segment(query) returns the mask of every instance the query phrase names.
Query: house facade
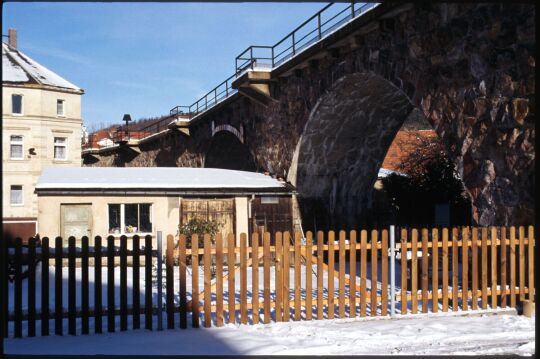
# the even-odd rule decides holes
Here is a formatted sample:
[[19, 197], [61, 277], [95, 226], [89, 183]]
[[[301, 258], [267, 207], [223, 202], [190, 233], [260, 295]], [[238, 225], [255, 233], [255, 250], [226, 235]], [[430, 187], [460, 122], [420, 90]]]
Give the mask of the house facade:
[[79, 239], [85, 235], [92, 238], [98, 235], [104, 238], [111, 235], [119, 239], [123, 234], [130, 238], [136, 234], [141, 236], [150, 235], [155, 238], [159, 230], [165, 235], [177, 234], [180, 226], [184, 225], [194, 218], [206, 221], [215, 221], [218, 225], [218, 232], [225, 236], [234, 232], [238, 241], [240, 233], [251, 233], [263, 230], [292, 230], [292, 218], [281, 228], [265, 228], [262, 219], [267, 218], [266, 224], [272, 221], [274, 213], [279, 212], [283, 222], [285, 213], [292, 213], [291, 207], [294, 188], [289, 184], [259, 173], [208, 168], [154, 167], [135, 167], [127, 168], [105, 167], [57, 168], [50, 167], [44, 170], [36, 186], [39, 211], [40, 235], [52, 238], [60, 236], [66, 240], [70, 235]]
[[37, 180], [44, 168], [49, 167], [81, 166], [81, 96], [84, 91], [32, 59], [17, 49], [16, 31], [10, 28], [8, 44], [2, 43], [2, 127], [3, 195], [2, 210], [4, 238], [22, 237], [24, 239], [39, 233], [37, 196], [34, 192]]

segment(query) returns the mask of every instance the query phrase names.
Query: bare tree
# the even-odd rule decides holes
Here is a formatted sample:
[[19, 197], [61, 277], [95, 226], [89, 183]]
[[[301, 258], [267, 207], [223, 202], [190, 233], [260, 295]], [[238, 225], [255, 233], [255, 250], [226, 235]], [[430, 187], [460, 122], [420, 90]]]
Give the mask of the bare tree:
[[399, 170], [408, 176], [391, 175], [383, 179], [383, 185], [386, 190], [395, 214], [397, 223], [412, 225], [434, 225], [434, 206], [439, 203], [449, 203], [451, 210], [451, 223], [456, 224], [470, 224], [470, 200], [455, 165], [449, 157], [443, 144], [437, 136], [431, 137], [418, 137], [419, 143], [413, 151], [402, 160]]

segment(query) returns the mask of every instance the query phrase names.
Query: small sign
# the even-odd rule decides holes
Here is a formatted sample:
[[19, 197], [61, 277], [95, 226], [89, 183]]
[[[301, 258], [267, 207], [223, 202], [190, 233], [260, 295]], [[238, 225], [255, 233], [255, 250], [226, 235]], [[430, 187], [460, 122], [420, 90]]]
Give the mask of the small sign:
[[264, 196], [262, 197], [261, 198], [261, 204], [279, 204], [279, 199], [278, 197], [274, 197]]

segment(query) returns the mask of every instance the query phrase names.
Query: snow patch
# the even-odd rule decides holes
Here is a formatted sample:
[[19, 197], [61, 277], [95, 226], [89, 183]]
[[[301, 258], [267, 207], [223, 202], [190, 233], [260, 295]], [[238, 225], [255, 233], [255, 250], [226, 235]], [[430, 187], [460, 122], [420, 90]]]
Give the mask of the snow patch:
[[[5, 351], [10, 354], [74, 355], [82, 353], [88, 354], [131, 355], [173, 354], [194, 355], [301, 355], [384, 355], [393, 354], [416, 355], [482, 355], [489, 354], [530, 356], [535, 354], [535, 319], [512, 315], [495, 315], [472, 317], [461, 316], [449, 317], [426, 317], [422, 315], [404, 320], [381, 320], [343, 319], [306, 321], [251, 325], [225, 325], [219, 328], [179, 329], [161, 331], [133, 330], [123, 332], [74, 336], [55, 336], [5, 340]], [[177, 315], [175, 323], [179, 320]]]
[[138, 188], [142, 189], [171, 188], [179, 189], [212, 188], [286, 188], [285, 183], [260, 173], [208, 168], [198, 168], [158, 167], [147, 168], [141, 167], [120, 168], [108, 167], [49, 167], [44, 169], [38, 180], [36, 189], [61, 189], [68, 188], [89, 189], [102, 188], [115, 189]]

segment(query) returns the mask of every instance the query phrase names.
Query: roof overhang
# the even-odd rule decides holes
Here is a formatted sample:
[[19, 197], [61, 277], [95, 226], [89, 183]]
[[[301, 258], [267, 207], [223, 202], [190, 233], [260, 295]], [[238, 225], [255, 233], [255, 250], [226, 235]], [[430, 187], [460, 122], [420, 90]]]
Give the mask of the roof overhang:
[[289, 184], [282, 188], [202, 188], [192, 189], [172, 188], [168, 189], [126, 188], [41, 188], [43, 189], [36, 188], [35, 193], [39, 196], [154, 196], [159, 197], [166, 196], [197, 197], [220, 196], [249, 196], [253, 195], [264, 196], [288, 196], [297, 194], [295, 187]]
[[31, 83], [21, 83], [15, 82], [3, 81], [2, 84], [3, 87], [7, 87], [20, 88], [31, 89], [51, 91], [81, 95], [85, 93], [83, 89], [77, 90], [66, 88], [47, 85]]

